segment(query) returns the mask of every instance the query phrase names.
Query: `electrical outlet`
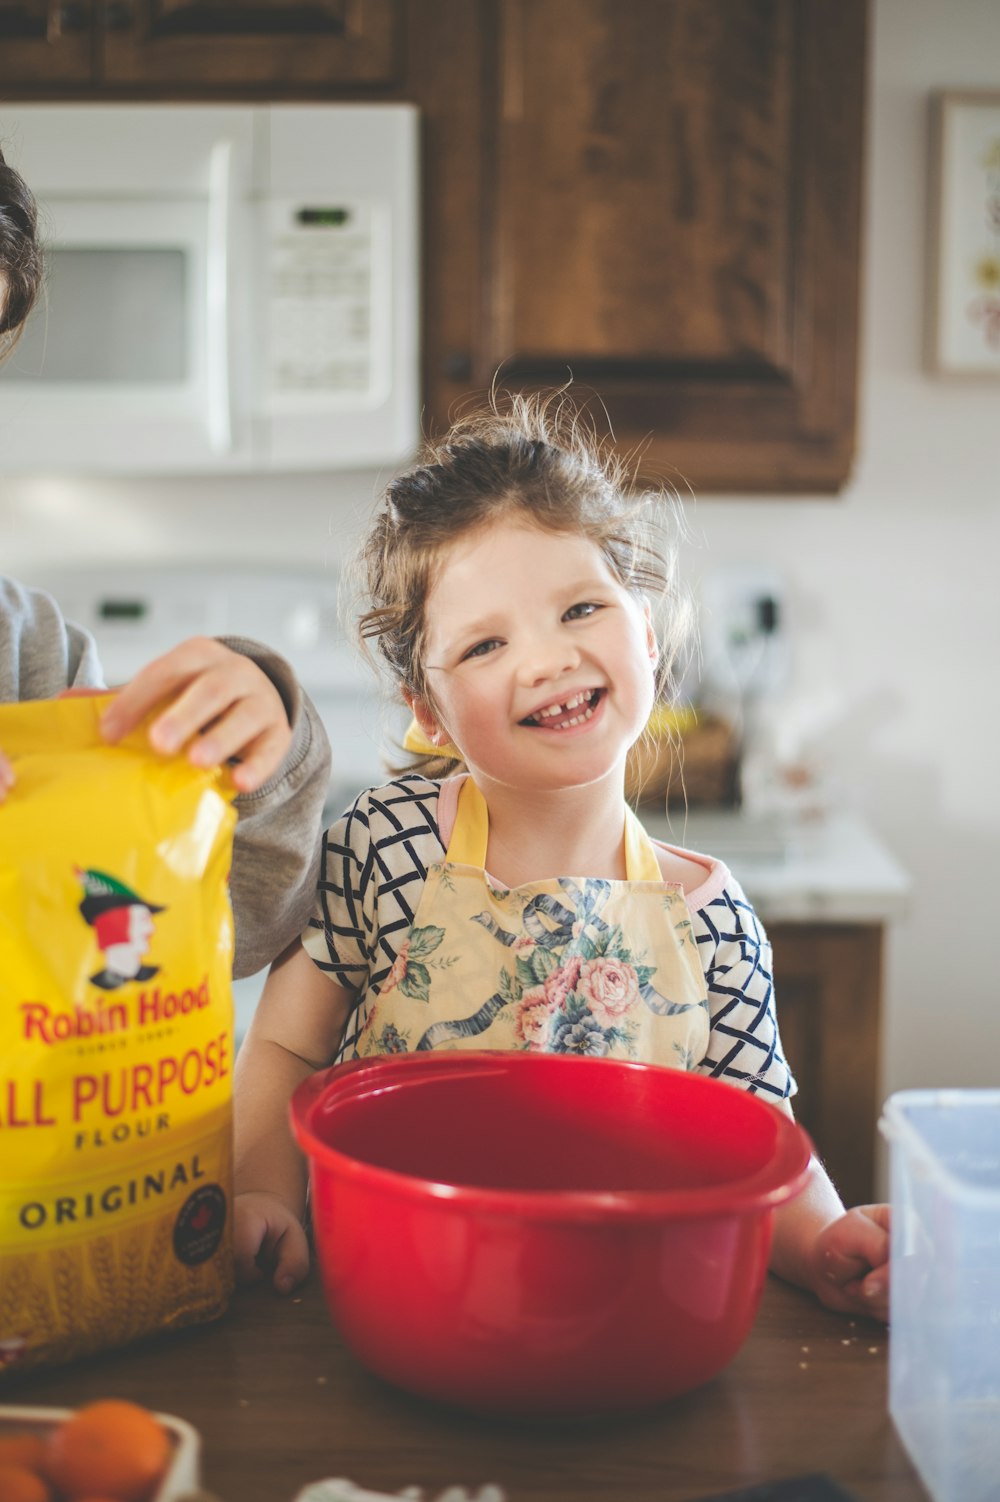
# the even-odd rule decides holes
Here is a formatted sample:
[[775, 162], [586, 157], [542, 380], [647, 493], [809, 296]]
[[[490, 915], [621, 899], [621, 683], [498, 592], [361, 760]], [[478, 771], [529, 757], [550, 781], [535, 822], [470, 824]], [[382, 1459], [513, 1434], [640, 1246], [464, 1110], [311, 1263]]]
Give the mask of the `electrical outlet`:
[[715, 570], [702, 581], [700, 628], [702, 663], [701, 679], [703, 690], [738, 698], [755, 697], [774, 692], [784, 684], [790, 667], [784, 581], [775, 571], [762, 566], [734, 565]]

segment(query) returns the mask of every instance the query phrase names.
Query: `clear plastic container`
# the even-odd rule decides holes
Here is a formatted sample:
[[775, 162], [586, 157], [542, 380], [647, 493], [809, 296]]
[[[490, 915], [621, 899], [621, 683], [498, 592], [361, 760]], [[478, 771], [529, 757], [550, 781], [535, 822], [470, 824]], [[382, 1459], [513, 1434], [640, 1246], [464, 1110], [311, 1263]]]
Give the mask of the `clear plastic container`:
[[995, 1502], [1000, 1495], [1000, 1090], [899, 1091], [886, 1102], [880, 1126], [890, 1145], [890, 1196], [893, 1212], [889, 1354], [889, 1408], [897, 1430], [934, 1502]]

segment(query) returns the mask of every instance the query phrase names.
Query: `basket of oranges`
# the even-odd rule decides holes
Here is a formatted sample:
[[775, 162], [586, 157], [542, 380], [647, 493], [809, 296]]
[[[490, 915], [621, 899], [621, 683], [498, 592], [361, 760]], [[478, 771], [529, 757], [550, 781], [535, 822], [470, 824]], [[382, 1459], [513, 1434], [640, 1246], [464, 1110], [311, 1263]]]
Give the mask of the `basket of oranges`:
[[175, 1502], [198, 1486], [199, 1442], [197, 1432], [184, 1421], [166, 1414], [155, 1414], [136, 1403], [119, 1399], [104, 1399], [74, 1409], [0, 1406], [0, 1497], [5, 1502], [161, 1502]]

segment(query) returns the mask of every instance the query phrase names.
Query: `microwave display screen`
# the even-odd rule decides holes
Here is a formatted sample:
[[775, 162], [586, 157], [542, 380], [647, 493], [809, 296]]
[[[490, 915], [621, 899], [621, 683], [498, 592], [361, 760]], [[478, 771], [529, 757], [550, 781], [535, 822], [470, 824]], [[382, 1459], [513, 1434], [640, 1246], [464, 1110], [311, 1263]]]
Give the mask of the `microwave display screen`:
[[98, 385], [179, 384], [188, 379], [186, 255], [177, 248], [50, 247], [46, 254], [46, 294], [32, 315], [11, 358], [0, 370], [0, 380]]

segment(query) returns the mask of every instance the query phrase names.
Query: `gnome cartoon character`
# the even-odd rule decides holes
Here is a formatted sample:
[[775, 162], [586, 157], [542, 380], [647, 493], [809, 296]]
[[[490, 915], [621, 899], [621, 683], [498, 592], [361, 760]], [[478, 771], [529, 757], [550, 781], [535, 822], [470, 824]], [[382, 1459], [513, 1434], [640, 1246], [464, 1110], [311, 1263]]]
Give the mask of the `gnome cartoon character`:
[[83, 918], [93, 929], [104, 958], [104, 968], [90, 977], [91, 982], [105, 990], [113, 990], [130, 981], [146, 981], [158, 973], [159, 967], [143, 965], [142, 960], [148, 948], [154, 930], [153, 915], [164, 911], [163, 907], [144, 900], [123, 883], [101, 871], [75, 868], [85, 894], [79, 906]]

